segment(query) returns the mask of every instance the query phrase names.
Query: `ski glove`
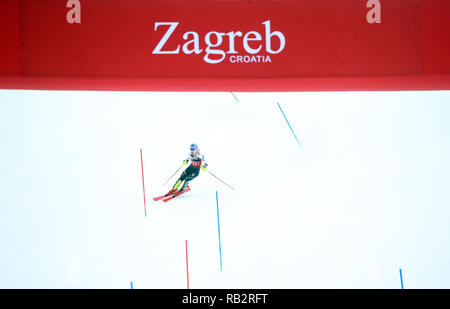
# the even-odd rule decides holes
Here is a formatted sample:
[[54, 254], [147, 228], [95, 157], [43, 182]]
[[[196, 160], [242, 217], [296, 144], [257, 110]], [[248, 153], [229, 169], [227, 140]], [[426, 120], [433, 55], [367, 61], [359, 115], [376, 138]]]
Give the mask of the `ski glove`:
[[188, 160], [184, 160], [182, 165], [184, 166], [185, 165], [188, 163]]
[[206, 171], [207, 164], [206, 164], [202, 166], [201, 165], [201, 169], [204, 171]]

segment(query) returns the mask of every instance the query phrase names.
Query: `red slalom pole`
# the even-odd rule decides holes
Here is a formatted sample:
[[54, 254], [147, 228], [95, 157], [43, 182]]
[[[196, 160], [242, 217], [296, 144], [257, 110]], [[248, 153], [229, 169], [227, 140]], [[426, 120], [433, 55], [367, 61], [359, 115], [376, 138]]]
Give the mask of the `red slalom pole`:
[[146, 215], [147, 217], [146, 206], [145, 189], [144, 177], [143, 164], [142, 148], [140, 149], [141, 163], [142, 178], [143, 188], [144, 204], [145, 217]]
[[188, 261], [188, 251], [187, 240], [185, 240], [186, 252], [186, 261], [187, 277], [187, 289], [189, 289], [189, 276]]

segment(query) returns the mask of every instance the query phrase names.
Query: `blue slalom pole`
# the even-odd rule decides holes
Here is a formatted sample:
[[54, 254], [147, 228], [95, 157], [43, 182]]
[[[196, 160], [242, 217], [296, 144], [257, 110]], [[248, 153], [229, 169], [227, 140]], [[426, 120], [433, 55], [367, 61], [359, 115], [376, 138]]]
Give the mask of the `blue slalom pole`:
[[220, 228], [219, 212], [218, 199], [218, 191], [216, 191], [216, 196], [217, 214], [218, 226], [219, 244], [220, 262], [220, 268], [222, 272], [222, 262], [221, 245]]
[[402, 273], [402, 269], [400, 269], [400, 275], [401, 285], [401, 289], [404, 289], [403, 280]]
[[302, 145], [300, 143], [291, 126], [280, 105], [277, 101], [277, 104], [285, 119], [288, 125], [296, 140], [301, 149], [302, 149]]

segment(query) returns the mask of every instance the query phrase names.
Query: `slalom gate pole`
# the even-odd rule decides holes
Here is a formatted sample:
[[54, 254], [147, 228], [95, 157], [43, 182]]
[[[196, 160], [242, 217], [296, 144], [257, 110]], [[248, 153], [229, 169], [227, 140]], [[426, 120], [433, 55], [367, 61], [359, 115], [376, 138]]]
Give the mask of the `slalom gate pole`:
[[182, 167], [181, 165], [171, 177], [170, 175], [170, 178], [163, 184], [166, 185], [169, 180], [175, 175], [176, 175], [176, 174]]
[[233, 190], [235, 189], [220, 179], [208, 170], [206, 170], [206, 171], [220, 181], [229, 187]]

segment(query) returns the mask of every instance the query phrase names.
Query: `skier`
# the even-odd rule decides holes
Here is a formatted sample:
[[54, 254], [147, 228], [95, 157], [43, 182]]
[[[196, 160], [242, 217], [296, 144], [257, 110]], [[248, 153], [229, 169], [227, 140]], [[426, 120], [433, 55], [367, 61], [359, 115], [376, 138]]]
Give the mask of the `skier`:
[[189, 185], [190, 180], [191, 181], [199, 175], [200, 169], [205, 170], [208, 165], [204, 159], [204, 155], [200, 153], [200, 150], [197, 144], [190, 144], [190, 152], [187, 158], [183, 162], [183, 166], [191, 162], [191, 163], [183, 172], [172, 188], [165, 196], [173, 195], [175, 197], [185, 192], [190, 190]]

